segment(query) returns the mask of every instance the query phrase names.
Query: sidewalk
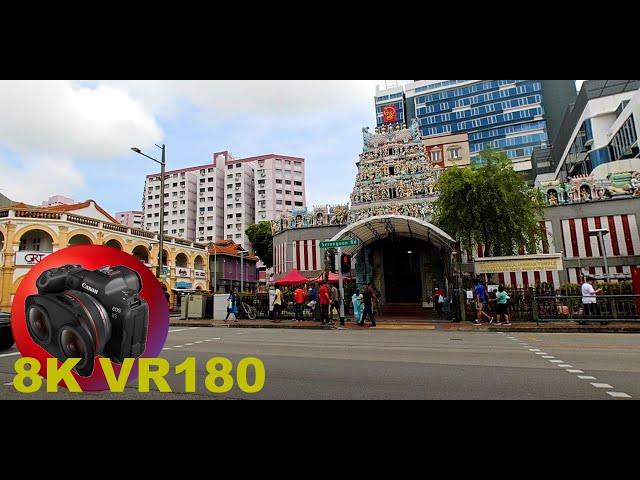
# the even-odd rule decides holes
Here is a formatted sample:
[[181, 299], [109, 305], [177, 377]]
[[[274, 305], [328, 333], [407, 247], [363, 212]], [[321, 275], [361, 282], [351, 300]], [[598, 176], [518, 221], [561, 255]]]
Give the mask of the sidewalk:
[[[400, 320], [389, 321], [379, 320], [374, 330], [434, 330], [457, 331], [485, 331], [549, 333], [640, 333], [640, 323], [611, 323], [607, 325], [601, 325], [597, 323], [586, 325], [580, 325], [576, 322], [548, 323], [523, 322], [513, 323], [510, 327], [485, 324], [477, 326], [470, 322], [463, 323], [437, 322], [405, 323]], [[170, 327], [207, 327], [230, 328], [262, 328], [327, 330], [343, 328], [362, 331], [370, 329], [369, 323], [363, 327], [355, 325], [352, 321], [347, 321], [344, 327], [340, 327], [339, 321], [335, 321], [333, 326], [326, 326], [314, 321], [306, 321], [299, 323], [292, 321], [284, 321], [277, 323], [265, 319], [231, 321], [215, 320], [181, 320], [177, 317], [170, 317]]]

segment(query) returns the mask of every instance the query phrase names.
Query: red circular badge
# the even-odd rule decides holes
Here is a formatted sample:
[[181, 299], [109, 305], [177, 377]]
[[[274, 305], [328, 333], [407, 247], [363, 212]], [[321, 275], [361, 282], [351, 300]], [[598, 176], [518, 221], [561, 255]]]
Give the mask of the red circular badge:
[[[32, 357], [40, 362], [40, 376], [47, 377], [46, 365], [48, 358], [58, 358], [58, 367], [68, 358], [82, 358], [72, 373], [82, 391], [103, 391], [109, 388], [99, 358], [109, 358], [115, 374], [119, 378], [122, 362], [128, 358], [156, 358], [162, 350], [168, 334], [169, 312], [164, 290], [147, 266], [131, 255], [111, 247], [89, 245], [66, 248], [49, 255], [32, 268], [22, 281], [14, 297], [11, 312], [13, 334], [16, 345], [23, 357]], [[136, 360], [127, 381], [135, 380], [139, 374]]]

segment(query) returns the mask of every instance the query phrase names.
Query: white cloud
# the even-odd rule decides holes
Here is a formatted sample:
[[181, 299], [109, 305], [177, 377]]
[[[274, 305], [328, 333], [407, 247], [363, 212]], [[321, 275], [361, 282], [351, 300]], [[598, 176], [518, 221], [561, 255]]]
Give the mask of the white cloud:
[[162, 133], [152, 113], [145, 109], [143, 105], [121, 90], [105, 85], [89, 88], [76, 82], [66, 81], [39, 81], [0, 81], [0, 143], [19, 153], [30, 154], [59, 155], [89, 159], [120, 156], [133, 145], [147, 146], [162, 138]]
[[4, 195], [15, 201], [38, 205], [44, 200], [53, 195], [66, 195], [71, 196], [80, 189], [87, 189], [82, 175], [76, 171], [71, 161], [65, 158], [55, 158], [40, 156], [24, 158], [24, 164], [17, 168], [8, 166], [0, 157], [0, 192]]
[[247, 114], [286, 117], [332, 111], [343, 105], [349, 110], [360, 101], [364, 108], [371, 109], [376, 85], [380, 80], [196, 80], [180, 81], [140, 80], [142, 81], [106, 82], [102, 84], [125, 89], [155, 111], [165, 115], [173, 115], [179, 110], [181, 102], [187, 102], [205, 111], [214, 112], [216, 118], [223, 119]]

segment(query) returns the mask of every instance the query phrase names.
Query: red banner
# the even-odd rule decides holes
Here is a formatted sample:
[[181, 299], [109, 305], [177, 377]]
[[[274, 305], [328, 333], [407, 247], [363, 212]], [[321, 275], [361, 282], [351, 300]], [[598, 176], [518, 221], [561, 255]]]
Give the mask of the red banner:
[[398, 114], [397, 109], [394, 105], [390, 105], [383, 108], [383, 121], [384, 123], [388, 123], [397, 122], [398, 120]]

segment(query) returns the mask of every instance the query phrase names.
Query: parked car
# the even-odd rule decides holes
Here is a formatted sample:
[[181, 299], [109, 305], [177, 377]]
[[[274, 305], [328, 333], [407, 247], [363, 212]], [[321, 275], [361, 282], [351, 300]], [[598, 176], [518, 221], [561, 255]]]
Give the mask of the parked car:
[[10, 348], [14, 344], [14, 340], [12, 334], [10, 320], [10, 314], [8, 313], [0, 312], [0, 350], [5, 350]]

